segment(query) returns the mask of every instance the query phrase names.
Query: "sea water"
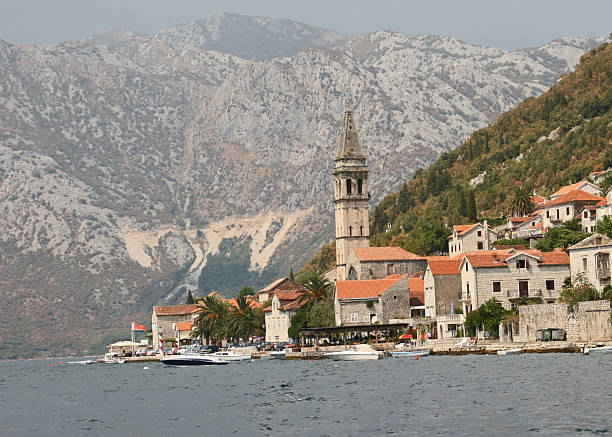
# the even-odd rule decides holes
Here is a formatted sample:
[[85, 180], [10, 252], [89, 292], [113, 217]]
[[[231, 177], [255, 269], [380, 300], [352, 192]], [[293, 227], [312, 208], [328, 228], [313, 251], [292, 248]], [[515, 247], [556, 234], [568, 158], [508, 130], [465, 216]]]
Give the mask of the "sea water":
[[256, 435], [314, 436], [451, 435], [457, 436], [526, 435], [612, 435], [612, 355], [584, 356], [577, 354], [527, 354], [515, 356], [436, 356], [359, 362], [258, 360], [224, 366], [168, 367], [158, 363], [122, 364], [61, 364], [58, 360], [18, 361], [0, 362], [0, 436], [251, 436]]

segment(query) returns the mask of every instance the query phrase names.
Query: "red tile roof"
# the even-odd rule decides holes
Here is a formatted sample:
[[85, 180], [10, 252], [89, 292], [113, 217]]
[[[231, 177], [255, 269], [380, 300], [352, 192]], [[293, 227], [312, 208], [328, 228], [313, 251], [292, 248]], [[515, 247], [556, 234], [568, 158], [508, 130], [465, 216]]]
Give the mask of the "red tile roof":
[[462, 259], [455, 259], [451, 260], [447, 258], [446, 260], [440, 261], [433, 260], [428, 262], [428, 265], [433, 275], [456, 275], [460, 274], [459, 266]]
[[533, 204], [538, 205], [546, 203], [547, 199], [543, 197], [538, 195], [534, 195], [530, 196], [530, 200], [531, 200]]
[[303, 292], [293, 291], [276, 291], [275, 294], [278, 298], [280, 301], [289, 300], [294, 300], [298, 299], [302, 296]]
[[560, 196], [575, 190], [578, 190], [580, 186], [588, 182], [584, 180], [582, 180], [582, 181], [562, 187], [551, 195], [551, 197], [553, 197]]
[[542, 252], [538, 250], [522, 250], [518, 251], [510, 249], [506, 251], [499, 251], [475, 252], [464, 254], [465, 257], [473, 267], [503, 267], [507, 266], [506, 260], [522, 253], [534, 257], [541, 258], [538, 262], [539, 265], [569, 265], [569, 255], [565, 252], [561, 251], [549, 252]]
[[193, 323], [190, 321], [184, 321], [182, 322], [177, 322], [176, 325], [176, 330], [179, 331], [191, 331], [192, 329]]
[[200, 311], [197, 304], [191, 304], [189, 305], [183, 305], [161, 306], [155, 306], [153, 310], [155, 314], [159, 316], [180, 315], [194, 314]]
[[336, 282], [336, 292], [339, 300], [344, 299], [375, 298], [377, 297], [389, 288], [399, 282], [403, 277], [399, 278], [367, 280], [339, 281]]
[[413, 306], [420, 306], [424, 305], [424, 283], [422, 278], [408, 278], [409, 285], [410, 305]]
[[581, 202], [586, 202], [595, 203], [599, 202], [604, 199], [599, 196], [594, 195], [581, 190], [573, 190], [547, 203], [546, 206], [550, 206], [562, 204], [576, 201]]
[[423, 257], [407, 251], [400, 247], [369, 247], [365, 248], [354, 248], [354, 252], [358, 259], [363, 262], [374, 261], [391, 261], [414, 260], [424, 259]]

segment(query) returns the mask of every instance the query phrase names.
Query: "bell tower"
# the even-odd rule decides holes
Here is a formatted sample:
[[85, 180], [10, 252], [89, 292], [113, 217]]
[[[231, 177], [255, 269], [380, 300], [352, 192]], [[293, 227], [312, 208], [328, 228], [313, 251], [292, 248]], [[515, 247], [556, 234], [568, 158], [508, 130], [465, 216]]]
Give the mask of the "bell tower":
[[338, 280], [357, 279], [356, 267], [350, 265], [354, 248], [369, 247], [369, 229], [368, 206], [369, 197], [368, 186], [368, 169], [365, 163], [366, 159], [360, 144], [349, 100], [345, 104], [344, 117], [337, 154], [335, 159], [334, 180], [334, 189], [336, 248], [336, 276]]

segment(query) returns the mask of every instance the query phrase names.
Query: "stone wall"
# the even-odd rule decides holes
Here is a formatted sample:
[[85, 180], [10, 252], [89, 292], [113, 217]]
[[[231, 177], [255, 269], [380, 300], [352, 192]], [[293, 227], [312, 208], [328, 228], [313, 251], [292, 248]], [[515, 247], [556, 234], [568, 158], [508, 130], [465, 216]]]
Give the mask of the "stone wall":
[[528, 305], [519, 307], [519, 335], [514, 337], [515, 341], [525, 342], [536, 340], [536, 331], [540, 329], [557, 328], [566, 330], [568, 341], [602, 341], [612, 339], [612, 327], [610, 301], [606, 300], [579, 303], [573, 312], [570, 312], [567, 304]]
[[380, 322], [384, 324], [389, 323], [389, 320], [393, 318], [408, 318], [411, 316], [410, 311], [410, 295], [408, 283], [408, 278], [405, 277], [386, 290], [380, 295], [379, 300], [381, 304], [381, 310]]

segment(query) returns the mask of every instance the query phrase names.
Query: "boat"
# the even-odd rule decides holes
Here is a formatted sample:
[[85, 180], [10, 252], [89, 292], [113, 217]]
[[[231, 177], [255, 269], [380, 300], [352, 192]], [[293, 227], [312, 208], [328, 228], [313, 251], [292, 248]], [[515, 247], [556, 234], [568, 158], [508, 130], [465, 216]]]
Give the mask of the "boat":
[[121, 357], [115, 352], [109, 352], [104, 355], [104, 363], [109, 364], [121, 364], [125, 363], [125, 358]]
[[184, 366], [207, 365], [225, 365], [230, 364], [227, 362], [215, 357], [210, 354], [188, 353], [180, 355], [171, 355], [165, 356], [160, 359], [160, 362], [166, 365], [177, 366]]
[[347, 350], [332, 352], [325, 353], [324, 355], [326, 358], [330, 358], [334, 360], [350, 361], [373, 360], [383, 359], [383, 353], [373, 349], [370, 345], [360, 344]]
[[499, 350], [497, 351], [497, 355], [500, 356], [513, 355], [517, 355], [522, 353], [522, 348], [512, 348], [514, 349]]
[[610, 346], [600, 346], [596, 347], [584, 348], [584, 355], [590, 355], [594, 353], [596, 354], [600, 354], [600, 353], [604, 354], [608, 353], [612, 353], [612, 345]]
[[400, 350], [392, 351], [390, 352], [391, 356], [395, 358], [410, 357], [417, 357], [426, 356], [430, 355], [431, 351], [427, 349], [417, 349], [413, 350]]
[[79, 361], [67, 362], [67, 364], [79, 364], [84, 365], [91, 364], [95, 364], [98, 362], [95, 360], [81, 360], [83, 361]]
[[248, 354], [238, 353], [235, 351], [230, 349], [228, 350], [223, 350], [208, 354], [208, 356], [212, 356], [224, 361], [229, 362], [240, 362], [250, 360], [252, 359], [252, 356], [249, 352]]
[[280, 351], [272, 351], [268, 354], [271, 359], [285, 359], [286, 357], [286, 351], [284, 350]]

